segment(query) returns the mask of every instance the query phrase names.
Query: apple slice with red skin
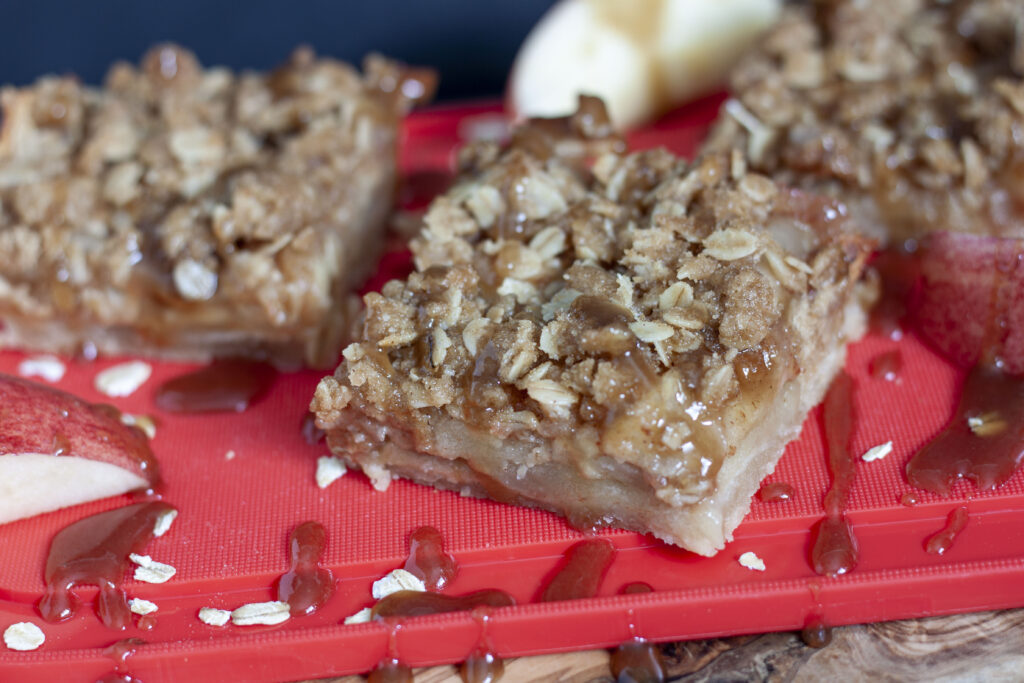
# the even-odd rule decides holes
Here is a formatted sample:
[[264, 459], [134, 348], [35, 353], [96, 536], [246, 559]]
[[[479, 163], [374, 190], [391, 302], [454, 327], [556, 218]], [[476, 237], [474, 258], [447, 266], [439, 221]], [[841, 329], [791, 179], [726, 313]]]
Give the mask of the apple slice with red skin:
[[1024, 375], [1024, 239], [992, 237], [957, 233], [935, 233], [922, 246], [920, 259], [921, 278], [911, 300], [914, 323], [924, 338], [952, 361], [965, 367], [972, 367], [980, 363], [995, 365], [1010, 375]]
[[68, 393], [27, 380], [0, 374], [0, 524], [53, 510], [153, 486], [159, 482], [158, 466], [142, 430], [122, 424], [116, 407], [91, 404]]

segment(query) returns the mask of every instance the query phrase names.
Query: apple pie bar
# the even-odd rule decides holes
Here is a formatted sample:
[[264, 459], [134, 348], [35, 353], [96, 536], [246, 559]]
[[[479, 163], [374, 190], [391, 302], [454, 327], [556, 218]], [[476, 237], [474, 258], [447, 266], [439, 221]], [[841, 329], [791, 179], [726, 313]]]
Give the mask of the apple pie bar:
[[392, 281], [368, 296], [361, 338], [345, 348], [341, 365], [318, 385], [311, 406], [332, 450], [383, 490], [395, 476], [474, 496], [552, 510], [580, 528], [611, 525], [637, 530], [708, 556], [721, 549], [748, 510], [753, 495], [843, 363], [846, 344], [864, 329], [865, 289], [858, 281], [871, 246], [847, 229], [842, 205], [780, 186], [748, 170], [741, 154], [709, 155], [692, 165], [663, 150], [619, 154], [591, 101], [591, 110], [558, 125], [539, 121], [516, 133], [505, 149], [486, 143], [463, 152], [466, 171], [451, 190], [434, 201], [412, 246], [416, 270], [404, 281]]
[[368, 57], [362, 74], [347, 65], [299, 48], [287, 63], [269, 74], [235, 73], [223, 68], [203, 69], [192, 53], [166, 44], [148, 52], [137, 67], [124, 63], [111, 67], [102, 90], [82, 85], [72, 77], [46, 77], [29, 87], [1, 90], [0, 152], [0, 345], [65, 352], [92, 351], [202, 360], [215, 356], [250, 356], [288, 365], [334, 366], [344, 339], [347, 292], [367, 275], [382, 242], [382, 225], [391, 207], [395, 181], [397, 124], [412, 102], [431, 95], [430, 75], [409, 70], [379, 57]]
[[716, 150], [738, 147], [748, 153], [751, 169], [768, 174], [780, 182], [836, 196], [848, 204], [852, 215], [875, 235], [898, 243], [940, 230], [999, 235], [1024, 235], [1024, 25], [1024, 4], [1018, 0], [900, 0], [889, 2], [830, 0], [790, 7], [781, 22], [735, 71], [730, 85], [735, 98], [729, 101], [705, 149]]

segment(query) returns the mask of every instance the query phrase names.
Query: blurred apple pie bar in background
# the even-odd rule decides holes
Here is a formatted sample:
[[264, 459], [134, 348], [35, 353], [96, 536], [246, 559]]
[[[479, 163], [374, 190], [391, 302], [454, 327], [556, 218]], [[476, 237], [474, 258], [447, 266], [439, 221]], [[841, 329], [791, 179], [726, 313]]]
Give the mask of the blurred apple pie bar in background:
[[742, 154], [712, 154], [690, 164], [662, 150], [625, 154], [597, 100], [584, 98], [579, 112], [566, 120], [535, 121], [515, 132], [507, 148], [483, 142], [462, 151], [461, 180], [429, 207], [420, 236], [412, 242], [416, 272], [367, 296], [362, 338], [345, 349], [340, 367], [319, 384], [311, 405], [333, 451], [384, 490], [394, 476], [507, 503], [541, 507], [563, 515], [576, 527], [611, 525], [641, 531], [708, 556], [721, 549], [749, 509], [751, 498], [843, 364], [846, 344], [864, 331], [865, 288], [858, 281], [872, 245], [847, 230], [841, 204], [780, 186], [748, 170]]
[[751, 168], [786, 183], [835, 196], [847, 203], [853, 216], [872, 234], [897, 244], [940, 230], [1006, 236], [1024, 235], [1024, 2], [1017, 0], [900, 0], [892, 2], [826, 1], [788, 7], [782, 20], [741, 63], [731, 78], [732, 95], [705, 148], [716, 151], [738, 146], [748, 154]]
[[397, 125], [412, 102], [432, 96], [432, 77], [371, 56], [362, 72], [302, 48], [273, 73], [235, 73], [223, 68], [203, 69], [191, 53], [167, 44], [150, 50], [138, 68], [122, 62], [112, 67], [101, 90], [85, 86], [72, 77], [45, 77], [31, 87], [3, 89], [0, 141], [0, 341], [6, 346], [66, 352], [79, 351], [202, 360], [217, 356], [249, 356], [288, 365], [330, 366], [337, 360], [346, 327], [346, 294], [368, 275], [383, 242], [383, 223], [391, 208], [395, 183]]

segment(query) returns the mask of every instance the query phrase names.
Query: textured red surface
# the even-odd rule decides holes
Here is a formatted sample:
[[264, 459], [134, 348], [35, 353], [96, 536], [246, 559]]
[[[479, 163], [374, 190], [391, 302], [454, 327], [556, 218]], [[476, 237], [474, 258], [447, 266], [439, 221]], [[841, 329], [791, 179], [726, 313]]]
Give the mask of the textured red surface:
[[[374, 492], [363, 476], [351, 473], [323, 491], [314, 485], [315, 458], [327, 449], [305, 444], [298, 429], [319, 373], [303, 372], [280, 377], [267, 397], [244, 414], [225, 416], [158, 415], [153, 403], [155, 386], [188, 366], [157, 363], [153, 377], [132, 397], [110, 400], [94, 391], [92, 378], [112, 361], [73, 363], [58, 386], [90, 400], [106, 400], [129, 412], [157, 415], [160, 424], [153, 445], [165, 472], [167, 500], [182, 512], [169, 533], [148, 545], [146, 553], [179, 569], [177, 575], [163, 586], [126, 582], [127, 594], [155, 601], [160, 607], [153, 631], [104, 629], [88, 607], [63, 625], [42, 623], [33, 607], [43, 589], [42, 572], [49, 541], [57, 530], [86, 515], [126, 504], [125, 496], [0, 526], [0, 630], [15, 621], [32, 620], [44, 627], [47, 643], [31, 654], [0, 651], [0, 681], [91, 681], [115, 668], [100, 648], [127, 636], [146, 639], [122, 669], [145, 681], [289, 680], [364, 671], [376, 664], [386, 651], [388, 634], [381, 625], [341, 626], [342, 618], [371, 603], [371, 581], [404, 563], [406, 535], [418, 525], [439, 527], [462, 570], [445, 592], [460, 593], [482, 588], [503, 588], [525, 604], [559, 561], [562, 550], [582, 536], [551, 514], [465, 498], [399, 481], [386, 493]], [[961, 375], [911, 335], [898, 342], [872, 335], [851, 348], [846, 370], [856, 379], [858, 416], [854, 446], [859, 451], [893, 439], [894, 451], [884, 461], [858, 462], [849, 515], [861, 545], [861, 563], [851, 575], [826, 580], [813, 574], [808, 562], [809, 529], [823, 514], [820, 500], [828, 484], [819, 411], [809, 416], [800, 439], [791, 445], [771, 480], [791, 482], [797, 492], [790, 502], [755, 502], [735, 541], [715, 558], [702, 558], [629, 532], [605, 532], [619, 550], [596, 598], [568, 603], [530, 604], [495, 612], [487, 630], [496, 650], [505, 656], [610, 646], [628, 638], [631, 619], [639, 636], [662, 640], [799, 628], [812, 611], [837, 624], [1024, 605], [1024, 479], [1019, 474], [997, 491], [980, 493], [961, 483], [950, 500], [918, 492], [919, 505], [909, 509], [898, 502], [908, 487], [902, 468], [916, 448], [940, 428], [951, 408]], [[247, 602], [273, 599], [273, 581], [288, 568], [287, 542], [290, 529], [308, 519], [321, 521], [329, 532], [325, 561], [341, 582], [335, 596], [321, 612], [274, 627], [208, 627], [195, 618], [200, 606], [231, 608]], [[494, 124], [497, 113], [491, 105], [425, 111], [410, 119], [404, 165], [409, 172], [444, 170], [461, 133]], [[460, 660], [474, 650], [480, 627], [467, 613], [410, 620], [396, 637], [399, 656], [414, 666]], [[692, 149], [721, 100], [699, 102], [634, 137], [637, 145], [664, 144], [681, 153]], [[925, 554], [924, 540], [943, 526], [948, 511], [968, 498], [969, 524], [943, 557]], [[897, 382], [872, 379], [866, 369], [873, 356], [897, 347], [904, 367]], [[766, 561], [765, 573], [740, 567], [736, 557], [750, 549]], [[635, 580], [652, 584], [656, 593], [616, 597], [619, 587]], [[0, 352], [0, 372], [14, 372], [24, 353]], [[382, 270], [399, 276], [408, 258], [393, 254]], [[88, 602], [96, 591], [79, 591]]]

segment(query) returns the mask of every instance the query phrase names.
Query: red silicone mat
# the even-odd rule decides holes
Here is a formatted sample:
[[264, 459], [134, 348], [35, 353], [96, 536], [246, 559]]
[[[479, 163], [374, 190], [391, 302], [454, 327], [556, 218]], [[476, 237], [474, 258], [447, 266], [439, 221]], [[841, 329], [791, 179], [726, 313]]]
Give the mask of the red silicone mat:
[[[177, 575], [163, 586], [126, 582], [127, 594], [158, 603], [157, 624], [151, 631], [104, 629], [88, 606], [62, 625], [42, 622], [33, 608], [42, 591], [43, 564], [51, 537], [62, 527], [87, 515], [126, 504], [125, 496], [0, 526], [0, 628], [27, 619], [41, 625], [48, 639], [35, 653], [0, 652], [0, 681], [93, 681], [115, 668], [102, 648], [128, 636], [146, 640], [121, 668], [143, 681], [283, 681], [367, 671], [387, 652], [388, 631], [380, 624], [341, 626], [342, 618], [371, 603], [370, 583], [404, 562], [406, 535], [420, 524], [439, 527], [462, 568], [449, 594], [496, 586], [512, 593], [521, 606], [494, 611], [487, 632], [498, 654], [512, 656], [611, 646], [630, 638], [630, 620], [637, 635], [658, 641], [799, 628], [815, 613], [832, 625], [1024, 605], [1024, 477], [1018, 475], [997, 491], [980, 493], [961, 483], [950, 500], [919, 492], [920, 505], [908, 509], [898, 499], [909, 489], [902, 468], [909, 457], [946, 419], [962, 376], [909, 334], [899, 342], [872, 335], [851, 348], [847, 368], [857, 383], [855, 448], [860, 451], [892, 439], [896, 448], [885, 460], [858, 464], [849, 510], [861, 548], [861, 562], [852, 574], [829, 580], [816, 576], [808, 564], [809, 529], [822, 515], [821, 499], [828, 483], [819, 411], [813, 412], [771, 479], [791, 483], [797, 494], [788, 502], [756, 502], [733, 542], [715, 558], [702, 558], [632, 533], [605, 531], [619, 550], [596, 598], [566, 603], [529, 604], [567, 546], [583, 537], [551, 514], [461, 497], [397, 480], [385, 494], [374, 491], [362, 475], [351, 473], [322, 491], [314, 485], [315, 458], [327, 450], [304, 442], [298, 429], [320, 372], [302, 372], [281, 377], [267, 397], [243, 415], [191, 417], [158, 414], [152, 396], [160, 381], [188, 369], [181, 365], [157, 363], [152, 378], [132, 397], [110, 400], [91, 387], [96, 373], [113, 362], [73, 362], [58, 386], [91, 400], [112, 402], [127, 412], [156, 414], [160, 424], [153, 445], [166, 473], [165, 499], [181, 511], [171, 531], [148, 545], [146, 553], [177, 568]], [[319, 613], [274, 627], [209, 627], [197, 620], [197, 610], [273, 599], [272, 584], [288, 567], [287, 540], [291, 528], [308, 519], [323, 522], [329, 534], [326, 562], [340, 580], [336, 595]], [[491, 105], [421, 111], [410, 119], [403, 164], [413, 180], [405, 201], [421, 204], [461, 137], [500, 127], [500, 113]], [[476, 646], [480, 625], [467, 613], [407, 620], [394, 642], [402, 661], [419, 667], [464, 659]], [[715, 97], [684, 109], [633, 138], [637, 146], [664, 144], [681, 154], [692, 150], [721, 101]], [[926, 554], [923, 541], [942, 526], [949, 510], [966, 499], [969, 512], [967, 527], [944, 557]], [[895, 383], [872, 378], [866, 369], [872, 358], [895, 348], [903, 355], [903, 370]], [[621, 585], [644, 580], [657, 590], [649, 595], [616, 596]], [[751, 550], [766, 561], [764, 573], [745, 569], [736, 558]], [[24, 354], [0, 352], [0, 371], [13, 373]], [[382, 267], [382, 274], [399, 275], [408, 258], [393, 254]], [[87, 602], [96, 593], [92, 588], [79, 590]]]

